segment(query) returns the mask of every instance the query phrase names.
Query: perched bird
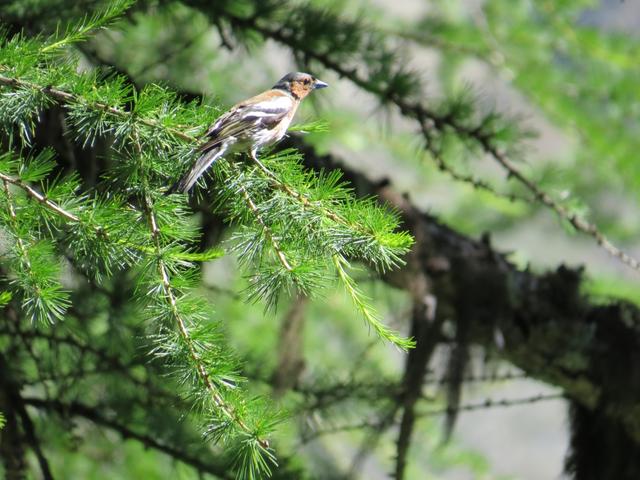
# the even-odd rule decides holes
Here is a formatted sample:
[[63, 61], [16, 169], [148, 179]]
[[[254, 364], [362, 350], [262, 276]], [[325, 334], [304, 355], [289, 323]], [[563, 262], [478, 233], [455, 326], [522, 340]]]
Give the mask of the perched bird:
[[205, 135], [206, 142], [199, 148], [201, 155], [190, 170], [167, 192], [188, 192], [204, 172], [218, 159], [228, 153], [249, 150], [252, 158], [257, 161], [257, 153], [262, 147], [274, 144], [284, 137], [302, 99], [314, 90], [327, 87], [327, 84], [306, 73], [292, 72], [283, 77], [269, 90], [235, 105], [218, 119]]

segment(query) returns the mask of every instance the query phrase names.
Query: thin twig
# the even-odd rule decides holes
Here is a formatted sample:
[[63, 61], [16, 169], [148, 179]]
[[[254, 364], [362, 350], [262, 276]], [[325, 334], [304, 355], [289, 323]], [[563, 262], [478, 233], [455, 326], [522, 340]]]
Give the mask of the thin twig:
[[491, 145], [488, 137], [482, 136], [479, 140], [485, 150], [509, 172], [509, 175], [515, 178], [534, 194], [535, 197], [543, 204], [557, 213], [562, 218], [569, 222], [575, 229], [592, 237], [605, 251], [633, 269], [640, 270], [640, 261], [626, 253], [611, 243], [595, 224], [589, 222], [575, 214], [570, 212], [565, 206], [554, 200], [551, 196], [541, 189], [532, 181], [525, 176], [502, 151]]
[[365, 420], [354, 424], [336, 425], [320, 430], [311, 431], [307, 433], [302, 434], [300, 439], [299, 446], [302, 446], [323, 436], [340, 433], [351, 431], [356, 431], [364, 429], [374, 429], [387, 428], [394, 423], [393, 422], [389, 422], [387, 416], [381, 419]]
[[[561, 393], [556, 394], [543, 394], [517, 399], [487, 400], [481, 403], [464, 405], [454, 409], [458, 412], [472, 411], [498, 407], [507, 407], [531, 404], [544, 401], [566, 399], [566, 395]], [[306, 444], [322, 436], [344, 432], [378, 428], [382, 423], [380, 419], [368, 420], [351, 424], [337, 425], [321, 430], [317, 430], [309, 433], [302, 436], [301, 443]], [[451, 412], [451, 409], [446, 408], [442, 409], [415, 413], [417, 417], [423, 417], [443, 415]]]
[[458, 172], [445, 161], [440, 151], [432, 144], [431, 133], [423, 122], [421, 128], [426, 144], [425, 149], [431, 154], [430, 156], [439, 170], [447, 174], [453, 179], [459, 182], [470, 184], [474, 189], [487, 192], [498, 198], [502, 198], [512, 202], [521, 201], [525, 203], [531, 203], [532, 199], [510, 193], [503, 193], [496, 190], [495, 188], [485, 181], [475, 177], [472, 175], [468, 175]]
[[[89, 343], [84, 343], [71, 335], [62, 335], [49, 332], [33, 330], [22, 330], [18, 332], [22, 339], [42, 339], [49, 343], [62, 344], [67, 345], [76, 349], [82, 354], [90, 353], [106, 366], [89, 371], [83, 371], [71, 372], [48, 378], [40, 375], [39, 379], [37, 383], [43, 383], [49, 380], [53, 381], [62, 380], [66, 377], [80, 376], [90, 374], [108, 373], [117, 372], [125, 377], [132, 383], [143, 388], [151, 390], [154, 396], [175, 400], [175, 397], [168, 391], [166, 391], [155, 385], [151, 384], [147, 381], [139, 379], [132, 374], [130, 367], [140, 364], [140, 362], [134, 361], [123, 363], [119, 356], [113, 356]], [[12, 330], [0, 328], [0, 336], [14, 337], [17, 334]], [[34, 382], [23, 382], [26, 384], [34, 384]]]
[[481, 410], [498, 407], [507, 407], [531, 404], [543, 401], [565, 399], [568, 397], [563, 393], [554, 393], [552, 394], [541, 394], [524, 398], [510, 399], [504, 399], [496, 400], [488, 399], [482, 402], [464, 405], [457, 407], [439, 409], [416, 413], [416, 416], [421, 417], [442, 415], [451, 413], [452, 411], [459, 412], [464, 412]]
[[5, 184], [8, 183], [15, 185], [25, 191], [29, 196], [58, 214], [74, 222], [78, 222], [80, 221], [78, 217], [62, 208], [54, 202], [48, 199], [32, 187], [21, 180], [7, 175], [0, 172], [0, 178]]
[[[490, 383], [495, 383], [505, 381], [528, 379], [530, 377], [524, 373], [516, 372], [510, 372], [512, 373], [498, 374], [490, 374], [471, 376], [473, 375], [462, 377], [462, 383], [481, 383], [485, 382]], [[425, 380], [425, 384], [449, 384], [452, 379], [445, 377], [438, 379], [429, 379]]]

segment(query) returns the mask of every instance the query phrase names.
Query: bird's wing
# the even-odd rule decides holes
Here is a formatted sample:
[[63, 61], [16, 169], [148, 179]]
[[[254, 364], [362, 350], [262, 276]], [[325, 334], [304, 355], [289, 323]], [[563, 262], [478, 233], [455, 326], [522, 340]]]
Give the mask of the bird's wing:
[[287, 93], [271, 90], [240, 103], [231, 108], [228, 112], [221, 116], [205, 135], [209, 140], [201, 146], [199, 150], [208, 150], [222, 143], [231, 136], [241, 136], [259, 128], [272, 129], [291, 112], [295, 102]]

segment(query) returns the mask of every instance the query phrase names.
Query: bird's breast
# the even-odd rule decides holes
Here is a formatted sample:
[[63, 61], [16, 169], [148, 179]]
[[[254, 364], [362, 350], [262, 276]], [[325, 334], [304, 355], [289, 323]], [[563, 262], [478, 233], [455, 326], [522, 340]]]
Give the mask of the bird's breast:
[[255, 131], [252, 136], [253, 144], [259, 146], [265, 146], [273, 144], [281, 140], [285, 135], [289, 127], [297, 109], [297, 104], [296, 102], [286, 116], [285, 116], [278, 122], [270, 128], [262, 128]]

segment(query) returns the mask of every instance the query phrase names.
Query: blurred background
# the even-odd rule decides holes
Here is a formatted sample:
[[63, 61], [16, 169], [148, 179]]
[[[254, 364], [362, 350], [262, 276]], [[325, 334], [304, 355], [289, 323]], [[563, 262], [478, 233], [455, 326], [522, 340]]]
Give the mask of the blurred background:
[[[434, 0], [283, 1], [298, 13], [306, 8], [332, 12], [364, 33], [375, 32], [392, 58], [422, 83], [406, 97], [434, 109], [471, 108], [471, 120], [493, 112], [517, 132], [506, 132], [503, 141], [518, 168], [540, 188], [574, 213], [594, 223], [616, 244], [636, 257], [640, 256], [640, 163], [636, 158], [640, 145], [638, 76], [640, 3], [632, 1]], [[489, 156], [465, 140], [442, 139], [441, 154], [458, 174], [483, 180], [490, 188], [477, 188], [441, 170], [411, 117], [335, 70], [305, 57], [305, 52], [228, 20], [252, 10], [252, 2], [194, 2], [138, 2], [117, 26], [100, 32], [78, 47], [81, 69], [105, 68], [122, 73], [138, 86], [159, 82], [189, 98], [204, 96], [206, 102], [228, 106], [272, 86], [285, 72], [307, 69], [331, 86], [302, 105], [295, 122], [325, 121], [327, 129], [294, 137], [321, 155], [330, 155], [341, 168], [376, 185], [384, 183], [419, 209], [469, 239], [487, 238], [516, 270], [539, 277], [564, 265], [571, 269], [582, 268], [579, 290], [594, 306], [622, 301], [640, 303], [640, 276], [538, 202], [511, 199], [534, 197]], [[230, 255], [203, 266], [202, 289], [226, 323], [230, 343], [246, 362], [246, 376], [256, 379], [256, 390], [272, 393], [292, 415], [279, 429], [277, 445], [313, 478], [389, 478], [394, 467], [398, 426], [376, 424], [385, 401], [378, 380], [402, 378], [407, 357], [369, 334], [340, 288], [318, 299], [287, 298], [274, 313], [245, 300], [246, 274]], [[500, 354], [501, 332], [495, 329], [493, 342], [469, 344], [456, 422], [450, 438], [446, 441], [447, 382], [454, 343], [445, 339], [434, 350], [421, 391], [423, 398], [413, 433], [405, 479], [570, 479], [563, 472], [572, 429], [562, 385], [512, 365]], [[193, 468], [79, 421], [59, 445], [48, 445], [53, 466], [61, 478], [198, 478]], [[97, 2], [9, 1], [0, 12], [12, 29], [47, 32], [95, 7]], [[362, 267], [358, 279], [386, 323], [408, 334], [412, 299], [410, 293], [393, 287]], [[380, 59], [366, 51], [377, 46], [359, 44], [360, 51], [339, 58], [366, 76]], [[285, 373], [296, 381], [272, 382], [282, 364], [287, 331], [295, 334], [295, 367]], [[343, 395], [335, 387], [354, 383], [364, 392], [359, 399]], [[226, 244], [231, 228], [213, 228], [210, 241]], [[457, 326], [444, 323], [443, 336], [454, 339]], [[324, 399], [305, 388], [332, 387]], [[286, 26], [286, 7], [277, 16]], [[336, 27], [335, 45], [344, 37]]]

